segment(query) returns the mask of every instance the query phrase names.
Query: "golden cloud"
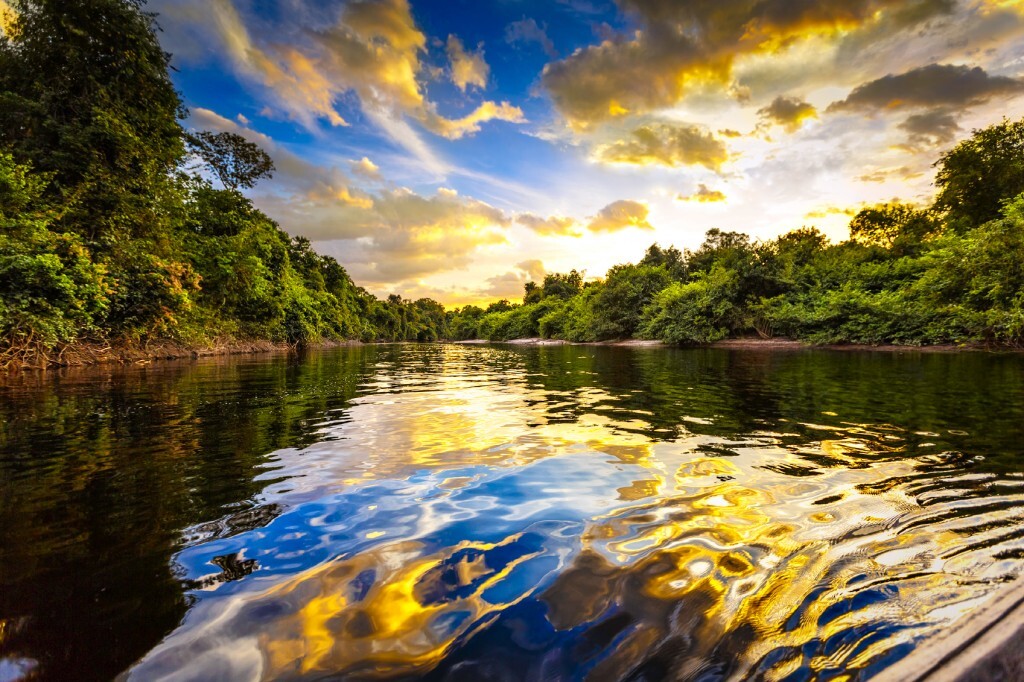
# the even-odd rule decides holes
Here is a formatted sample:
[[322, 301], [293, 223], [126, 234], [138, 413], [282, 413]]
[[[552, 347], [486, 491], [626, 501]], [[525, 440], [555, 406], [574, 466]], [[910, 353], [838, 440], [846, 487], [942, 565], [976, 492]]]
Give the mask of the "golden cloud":
[[805, 218], [810, 219], [820, 219], [835, 215], [850, 216], [856, 215], [860, 209], [859, 208], [828, 206], [827, 207], [811, 210], [805, 214]]
[[522, 110], [506, 102], [497, 103], [486, 101], [465, 117], [454, 119], [449, 119], [439, 115], [431, 109], [424, 112], [421, 121], [425, 128], [438, 135], [451, 139], [457, 139], [480, 130], [480, 124], [488, 121], [497, 120], [515, 123], [520, 123], [525, 121]]
[[382, 177], [378, 166], [372, 162], [369, 158], [364, 156], [363, 158], [357, 161], [353, 161], [351, 165], [354, 174], [365, 178], [372, 181], [381, 181]]
[[[336, 251], [330, 244], [345, 244], [344, 253], [335, 253], [361, 278], [369, 282], [390, 283], [465, 266], [480, 248], [507, 242], [506, 232], [513, 222], [503, 211], [482, 201], [460, 195], [453, 190], [441, 188], [432, 196], [423, 196], [405, 188], [373, 192], [353, 186], [352, 179], [337, 169], [315, 165], [291, 153], [266, 136], [207, 109], [197, 108], [192, 111], [192, 123], [204, 129], [234, 132], [262, 146], [273, 158], [278, 169], [273, 180], [274, 191], [254, 196], [254, 203], [294, 233], [306, 236], [329, 252]], [[383, 181], [375, 164], [365, 158], [351, 163], [353, 172], [364, 177], [369, 173], [376, 175], [375, 182]]]
[[618, 0], [618, 4], [640, 25], [632, 35], [619, 35], [579, 50], [563, 60], [546, 65], [541, 80], [568, 124], [577, 131], [587, 130], [595, 124], [629, 114], [640, 114], [675, 105], [690, 91], [712, 84], [727, 90], [733, 85], [733, 65], [740, 56], [778, 53], [809, 37], [840, 35], [863, 25], [873, 25], [905, 7], [903, 0], [823, 0], [816, 2], [785, 0], [720, 0], [716, 2], [665, 2], [661, 0]]
[[374, 200], [365, 193], [352, 189], [347, 186], [324, 182], [318, 182], [307, 191], [304, 198], [309, 202], [320, 203], [336, 203], [345, 206], [369, 210], [374, 208]]
[[542, 71], [542, 81], [556, 107], [575, 130], [586, 130], [596, 123], [633, 113], [644, 113], [675, 103], [683, 96], [686, 71], [699, 63], [699, 55], [695, 48], [682, 39], [671, 45], [651, 45], [641, 34], [634, 40], [607, 40], [598, 45], [578, 50], [564, 60], [547, 64]]
[[482, 89], [486, 87], [489, 76], [490, 69], [484, 58], [483, 51], [479, 48], [473, 52], [467, 52], [461, 40], [456, 35], [449, 35], [447, 42], [446, 49], [450, 64], [452, 82], [464, 93], [469, 85], [473, 85]]
[[718, 190], [711, 190], [706, 184], [700, 183], [698, 187], [697, 191], [692, 194], [687, 196], [679, 195], [678, 199], [682, 201], [694, 201], [704, 203], [708, 203], [723, 202], [727, 200], [726, 194]]
[[255, 79], [277, 95], [278, 102], [288, 115], [308, 127], [313, 127], [316, 118], [326, 118], [333, 126], [344, 126], [348, 124], [334, 108], [333, 103], [342, 90], [332, 85], [319, 71], [319, 67], [294, 49], [285, 47], [272, 54], [258, 48], [253, 42], [236, 9], [230, 0], [211, 0], [208, 10], [212, 26], [218, 33], [225, 50], [237, 69]]
[[13, 10], [4, 0], [0, 0], [0, 34], [1, 34], [8, 30], [15, 15]]
[[[345, 93], [355, 93], [364, 112], [403, 145], [422, 156], [428, 155], [422, 144], [400, 119], [407, 116], [433, 133], [454, 139], [479, 131], [481, 124], [493, 120], [523, 122], [522, 110], [507, 103], [484, 102], [465, 117], [449, 119], [439, 113], [435, 104], [427, 99], [420, 80], [432, 70], [421, 61], [428, 41], [416, 25], [407, 0], [355, 0], [345, 4], [336, 23], [328, 28], [306, 32], [302, 44], [280, 45], [270, 40], [256, 41], [250, 34], [231, 0], [211, 0], [211, 4], [191, 10], [193, 21], [211, 25], [236, 69], [274, 93], [274, 107], [311, 130], [323, 118], [333, 125], [348, 125], [335, 106]], [[470, 85], [485, 87], [489, 70], [480, 52], [468, 53], [454, 35], [448, 42], [453, 78], [463, 91]]]
[[797, 98], [779, 95], [770, 104], [758, 110], [757, 114], [765, 125], [776, 125], [780, 126], [789, 133], [795, 133], [807, 120], [817, 118], [817, 111], [814, 106]]
[[857, 179], [862, 182], [869, 183], [883, 183], [894, 177], [905, 180], [910, 180], [915, 179], [924, 175], [923, 171], [914, 169], [909, 166], [901, 166], [896, 168], [877, 169], [861, 175]]
[[592, 232], [614, 232], [633, 227], [649, 230], [655, 229], [648, 221], [649, 209], [645, 204], [636, 201], [620, 200], [606, 206], [590, 219], [586, 228]]
[[642, 126], [633, 130], [629, 138], [598, 146], [594, 153], [599, 161], [640, 165], [661, 165], [673, 167], [684, 165], [698, 165], [717, 171], [730, 158], [725, 144], [704, 128], [695, 125], [670, 123], [655, 123]]
[[466, 266], [470, 261], [470, 256], [480, 248], [508, 242], [504, 231], [512, 224], [502, 211], [478, 200], [462, 197], [450, 190], [440, 190], [432, 197], [423, 197], [405, 188], [381, 194], [375, 198], [373, 210], [375, 224], [367, 238], [366, 255], [372, 259], [368, 280], [392, 282]]
[[541, 235], [548, 236], [567, 236], [578, 237], [583, 235], [578, 231], [578, 221], [572, 218], [561, 216], [553, 216], [545, 218], [529, 213], [522, 213], [515, 217], [515, 222], [528, 228]]
[[524, 272], [532, 281], [542, 281], [547, 273], [543, 262], [537, 259], [530, 259], [517, 264], [516, 268]]

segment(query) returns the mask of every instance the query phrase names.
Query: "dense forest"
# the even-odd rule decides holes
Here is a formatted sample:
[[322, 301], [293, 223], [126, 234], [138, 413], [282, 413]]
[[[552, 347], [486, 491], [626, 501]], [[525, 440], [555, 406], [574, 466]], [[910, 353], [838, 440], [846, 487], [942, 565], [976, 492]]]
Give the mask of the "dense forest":
[[800, 229], [768, 242], [753, 242], [743, 233], [713, 229], [697, 251], [651, 246], [639, 263], [614, 266], [601, 281], [587, 281], [581, 272], [547, 275], [542, 283], [527, 283], [522, 302], [447, 310], [434, 300], [378, 299], [355, 284], [338, 261], [316, 253], [306, 238], [290, 236], [241, 193], [274, 173], [273, 161], [257, 146], [234, 134], [185, 130], [181, 122], [187, 114], [169, 77], [170, 59], [156, 40], [154, 17], [144, 11], [142, 0], [13, 0], [0, 37], [0, 366], [45, 365], [77, 345], [140, 347], [159, 340], [195, 347], [231, 340], [267, 340], [297, 344], [350, 339], [368, 341], [501, 340], [537, 336], [575, 341], [646, 338], [675, 343], [702, 343], [734, 336], [780, 336], [820, 343], [923, 344], [980, 342], [1016, 345], [1024, 341], [1024, 129], [1024, 122], [1006, 121], [975, 133], [936, 161], [936, 201], [929, 207], [892, 203], [864, 209], [850, 223], [850, 240], [833, 245], [814, 228]]

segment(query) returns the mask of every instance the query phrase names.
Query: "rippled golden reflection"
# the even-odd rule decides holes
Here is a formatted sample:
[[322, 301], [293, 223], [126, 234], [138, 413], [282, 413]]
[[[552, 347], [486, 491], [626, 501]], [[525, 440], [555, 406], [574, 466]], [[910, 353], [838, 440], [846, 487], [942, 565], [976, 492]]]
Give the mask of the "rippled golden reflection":
[[[205, 590], [182, 624], [130, 671], [132, 679], [217, 676], [241, 679], [317, 678], [326, 675], [379, 678], [427, 675], [456, 658], [485, 677], [486, 641], [500, 660], [513, 646], [524, 662], [520, 680], [539, 673], [607, 681], [641, 674], [687, 679], [704, 675], [778, 680], [845, 670], [851, 676], [975, 608], [1000, 581], [1018, 573], [1024, 549], [1024, 480], [1017, 472], [973, 472], [970, 455], [936, 448], [940, 434], [910, 432], [892, 424], [845, 421], [841, 411], [822, 411], [815, 420], [780, 417], [737, 428], [722, 426], [725, 396], [689, 397], [697, 378], [680, 375], [679, 386], [656, 398], [584, 380], [549, 386], [536, 378], [556, 370], [529, 366], [521, 356], [491, 349], [449, 348], [429, 366], [386, 364], [363, 380], [363, 395], [319, 425], [317, 443], [276, 451], [258, 504], [277, 510], [256, 528], [212, 540], [194, 528], [178, 560], [190, 576], [216, 552], [254, 562], [255, 571], [220, 581], [205, 576]], [[586, 377], [589, 360], [565, 361], [577, 377]], [[709, 409], [687, 411], [704, 399]]]

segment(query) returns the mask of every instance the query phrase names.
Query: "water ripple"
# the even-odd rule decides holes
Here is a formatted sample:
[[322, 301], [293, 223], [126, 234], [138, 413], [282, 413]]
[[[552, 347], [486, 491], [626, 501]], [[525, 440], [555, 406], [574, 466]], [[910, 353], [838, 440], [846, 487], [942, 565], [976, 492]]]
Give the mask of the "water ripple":
[[[176, 464], [177, 480], [202, 492], [188, 499], [214, 512], [181, 511], [168, 563], [189, 610], [160, 642], [149, 641], [127, 679], [563, 679], [807, 679], [867, 678], [978, 605], [1024, 567], [1024, 464], [1019, 437], [1024, 398], [1019, 359], [909, 358], [616, 349], [395, 346], [376, 349], [338, 349], [264, 375], [251, 368], [204, 380], [188, 374], [183, 385], [223, 412], [182, 412], [161, 423], [165, 443], [147, 445], [160, 462], [188, 452], [229, 452], [228, 445], [260, 453], [257, 460], [212, 459], [199, 470]], [[155, 379], [141, 394], [170, 406], [166, 385]], [[148, 433], [117, 433], [114, 441], [140, 447]], [[236, 469], [247, 486], [219, 494]], [[209, 424], [229, 439], [216, 450]], [[955, 380], [959, 404], [943, 398]], [[251, 420], [266, 420], [255, 438]], [[37, 465], [62, 469], [66, 460]]]

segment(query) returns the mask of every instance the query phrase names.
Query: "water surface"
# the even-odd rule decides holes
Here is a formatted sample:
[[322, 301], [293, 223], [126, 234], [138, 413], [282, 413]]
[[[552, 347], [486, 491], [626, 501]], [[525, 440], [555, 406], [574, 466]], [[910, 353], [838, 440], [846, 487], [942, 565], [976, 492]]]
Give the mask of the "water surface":
[[0, 388], [0, 681], [31, 674], [40, 679], [311, 679], [564, 680], [866, 679], [983, 602], [1024, 566], [1024, 357], [1007, 355], [424, 345], [347, 347], [304, 355], [221, 360], [27, 376]]

